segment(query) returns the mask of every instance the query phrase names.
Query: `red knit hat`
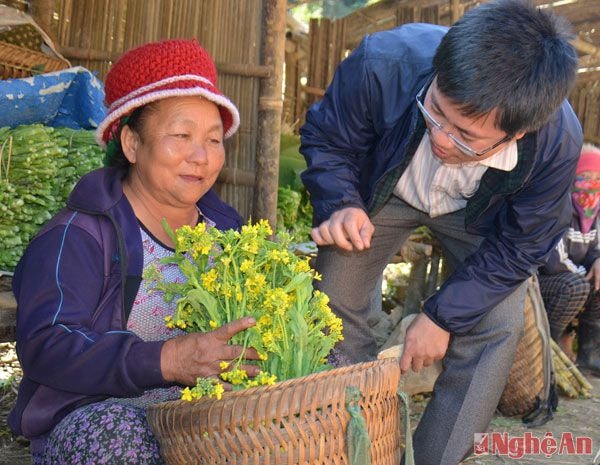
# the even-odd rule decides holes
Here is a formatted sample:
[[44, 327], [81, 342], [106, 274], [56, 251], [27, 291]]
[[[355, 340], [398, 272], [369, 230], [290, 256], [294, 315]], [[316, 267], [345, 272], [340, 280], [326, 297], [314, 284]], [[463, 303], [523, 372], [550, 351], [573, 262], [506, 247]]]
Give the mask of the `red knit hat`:
[[215, 103], [219, 107], [224, 129], [224, 137], [228, 138], [235, 133], [239, 126], [239, 112], [235, 105], [219, 91], [216, 85], [217, 72], [215, 64], [207, 51], [203, 49], [195, 39], [190, 40], [174, 39], [142, 45], [125, 53], [112, 66], [106, 77], [105, 84], [105, 102], [108, 107], [108, 113], [97, 129], [96, 140], [103, 148], [111, 137], [111, 133], [116, 134], [121, 118], [131, 113], [137, 108], [157, 100], [177, 96], [199, 95]]
[[576, 174], [586, 171], [593, 171], [600, 172], [600, 149], [592, 144], [584, 144], [582, 148], [580, 156], [576, 170]]

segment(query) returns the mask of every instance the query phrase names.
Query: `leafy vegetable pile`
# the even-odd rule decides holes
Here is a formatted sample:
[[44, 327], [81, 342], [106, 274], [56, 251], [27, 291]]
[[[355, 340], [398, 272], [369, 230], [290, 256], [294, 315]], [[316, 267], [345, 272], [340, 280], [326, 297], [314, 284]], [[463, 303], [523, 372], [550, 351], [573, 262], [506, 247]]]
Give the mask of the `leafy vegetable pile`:
[[309, 195], [300, 178], [300, 174], [306, 167], [306, 162], [299, 152], [300, 140], [298, 136], [291, 134], [281, 134], [280, 151], [279, 180], [277, 212], [277, 233], [286, 232], [292, 236], [293, 242], [300, 243], [310, 241], [310, 233], [312, 226], [312, 208]]
[[102, 165], [103, 152], [95, 142], [93, 131], [64, 128], [54, 128], [35, 124], [22, 126], [13, 129], [6, 127], [0, 129], [0, 270], [12, 271], [16, 265], [29, 241], [46, 221], [64, 205], [67, 197], [75, 184], [82, 175]]

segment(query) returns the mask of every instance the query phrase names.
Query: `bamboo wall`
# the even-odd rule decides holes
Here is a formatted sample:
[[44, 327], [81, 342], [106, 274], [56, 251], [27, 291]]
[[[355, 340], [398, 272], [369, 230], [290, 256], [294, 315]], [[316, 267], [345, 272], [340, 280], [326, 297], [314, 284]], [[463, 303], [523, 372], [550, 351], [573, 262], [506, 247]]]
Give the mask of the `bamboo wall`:
[[595, 79], [582, 78], [570, 96], [570, 101], [582, 125], [585, 141], [600, 146], [600, 73], [596, 73]]
[[[306, 86], [297, 81], [286, 80], [286, 95], [294, 96], [296, 100], [294, 105], [286, 106], [285, 116], [288, 122], [295, 122], [294, 129], [300, 127], [304, 121], [304, 116], [308, 107], [320, 99], [332, 78], [338, 65], [360, 42], [365, 35], [412, 22], [423, 22], [446, 25], [452, 24], [466, 9], [475, 3], [470, 0], [464, 0], [453, 9], [451, 6], [452, 2], [427, 6], [418, 6], [422, 3], [411, 2], [410, 6], [404, 2], [396, 0], [383, 0], [378, 3], [360, 10], [342, 19], [333, 21], [328, 19], [312, 19], [310, 23], [307, 65], [305, 72], [307, 79]], [[287, 86], [295, 86], [289, 90]]]
[[[382, 0], [372, 6], [361, 9], [342, 19], [334, 21], [326, 19], [311, 19], [308, 40], [308, 55], [304, 69], [296, 64], [293, 77], [286, 79], [286, 97], [294, 98], [294, 104], [286, 104], [285, 118], [287, 123], [292, 123], [295, 131], [303, 124], [306, 110], [322, 97], [338, 65], [359, 43], [366, 34], [388, 29], [411, 22], [423, 22], [450, 26], [468, 9], [480, 2], [469, 0], [449, 0], [445, 3], [419, 2], [408, 0]], [[589, 76], [580, 75], [570, 100], [582, 125], [586, 141], [600, 144], [600, 72]], [[304, 86], [295, 76], [307, 75], [307, 82]], [[579, 30], [587, 30], [585, 24], [578, 24]], [[571, 11], [567, 16], [577, 19]], [[561, 10], [556, 12], [564, 15], [568, 13]]]
[[219, 89], [239, 107], [241, 122], [240, 130], [226, 144], [227, 154], [225, 168], [216, 187], [224, 200], [235, 206], [244, 218], [252, 217], [256, 164], [259, 89], [260, 79], [269, 75], [271, 68], [261, 65], [261, 43], [264, 24], [263, 19], [264, 8], [267, 0], [54, 0], [55, 13], [52, 22], [52, 31], [62, 52], [74, 64], [98, 71], [100, 79], [104, 78], [112, 62], [124, 51], [141, 44], [167, 38], [196, 38], [211, 54], [217, 65], [219, 76]]

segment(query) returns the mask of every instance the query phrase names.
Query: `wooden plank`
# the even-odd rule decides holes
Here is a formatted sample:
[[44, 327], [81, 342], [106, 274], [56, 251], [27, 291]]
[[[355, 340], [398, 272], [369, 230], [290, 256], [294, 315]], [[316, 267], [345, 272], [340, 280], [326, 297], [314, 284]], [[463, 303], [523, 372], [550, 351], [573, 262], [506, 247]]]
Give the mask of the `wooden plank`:
[[17, 303], [11, 291], [0, 292], [0, 342], [11, 342], [16, 340], [16, 311]]

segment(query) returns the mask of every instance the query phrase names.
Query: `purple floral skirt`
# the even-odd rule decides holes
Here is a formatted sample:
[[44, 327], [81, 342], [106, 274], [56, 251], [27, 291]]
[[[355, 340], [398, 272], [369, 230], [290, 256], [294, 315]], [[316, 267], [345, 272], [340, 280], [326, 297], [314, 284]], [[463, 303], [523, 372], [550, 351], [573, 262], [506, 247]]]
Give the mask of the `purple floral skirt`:
[[153, 434], [147, 421], [144, 409], [130, 405], [119, 403], [101, 402], [84, 406], [70, 413], [50, 432], [43, 454], [32, 454], [34, 465], [90, 465], [111, 464], [134, 465], [163, 465], [164, 463], [160, 455], [158, 443]]

